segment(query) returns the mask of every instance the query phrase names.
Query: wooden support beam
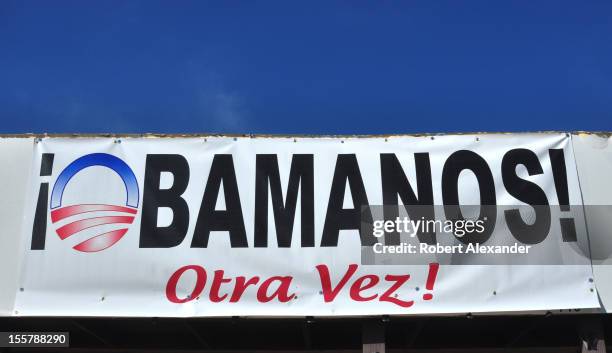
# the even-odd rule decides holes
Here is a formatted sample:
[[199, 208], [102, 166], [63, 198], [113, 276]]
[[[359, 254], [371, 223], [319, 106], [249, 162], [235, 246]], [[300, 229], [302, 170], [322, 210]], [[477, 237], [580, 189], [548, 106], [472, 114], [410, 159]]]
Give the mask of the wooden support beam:
[[406, 340], [405, 342], [406, 342], [405, 348], [412, 348], [417, 341], [421, 331], [422, 331], [424, 326], [425, 326], [425, 322], [424, 319], [420, 319], [416, 325], [416, 327], [412, 330], [405, 336]]
[[605, 353], [606, 351], [605, 341], [603, 333], [603, 328], [600, 317], [587, 317], [582, 319], [580, 323], [581, 351], [583, 353]]
[[75, 319], [71, 319], [72, 324], [78, 328], [80, 330], [84, 332], [88, 335], [94, 338], [101, 343], [106, 347], [113, 347], [112, 343], [105, 339], [100, 336], [100, 335], [86, 327]]
[[211, 348], [207, 341], [203, 338], [201, 334], [190, 324], [188, 320], [184, 320], [182, 321], [186, 329], [198, 343], [202, 349], [209, 349]]
[[306, 318], [303, 324], [303, 336], [304, 348], [307, 349], [312, 349], [312, 332], [311, 327], [314, 323], [314, 318], [310, 317], [306, 317]]
[[385, 326], [383, 322], [379, 319], [366, 319], [362, 325], [362, 339], [363, 353], [385, 353]]

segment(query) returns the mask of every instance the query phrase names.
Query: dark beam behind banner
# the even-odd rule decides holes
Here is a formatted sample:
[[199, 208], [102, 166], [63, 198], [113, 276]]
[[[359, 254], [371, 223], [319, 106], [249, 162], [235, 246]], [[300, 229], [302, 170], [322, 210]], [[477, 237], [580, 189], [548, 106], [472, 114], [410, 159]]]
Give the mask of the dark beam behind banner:
[[[42, 352], [82, 351], [101, 352], [151, 352], [190, 351], [207, 352], [272, 351], [279, 352], [302, 351], [359, 352], [422, 352], [432, 350], [460, 352], [476, 351], [485, 352], [577, 352], [582, 350], [583, 342], [591, 342], [590, 349], [584, 352], [602, 352], [605, 347], [605, 338], [612, 336], [612, 317], [607, 315], [553, 315], [547, 316], [538, 315], [530, 316], [416, 317], [406, 318], [390, 317], [387, 322], [381, 317], [372, 318], [312, 319], [251, 319], [247, 318], [185, 319], [144, 318], [135, 319], [113, 318], [0, 318], [0, 331], [22, 331], [29, 332], [52, 331], [70, 332], [70, 346], [68, 350], [46, 348], [33, 351]], [[593, 320], [601, 326], [592, 326]]]

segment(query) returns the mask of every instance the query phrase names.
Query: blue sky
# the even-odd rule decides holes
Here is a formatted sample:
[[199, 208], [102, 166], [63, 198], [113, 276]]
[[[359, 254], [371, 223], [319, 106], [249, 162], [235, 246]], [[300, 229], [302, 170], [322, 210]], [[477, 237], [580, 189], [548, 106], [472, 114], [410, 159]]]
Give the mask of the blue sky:
[[362, 134], [473, 131], [612, 130], [612, 1], [345, 1], [215, 2], [165, 1], [1, 1], [0, 6], [0, 133], [45, 132], [101, 132]]

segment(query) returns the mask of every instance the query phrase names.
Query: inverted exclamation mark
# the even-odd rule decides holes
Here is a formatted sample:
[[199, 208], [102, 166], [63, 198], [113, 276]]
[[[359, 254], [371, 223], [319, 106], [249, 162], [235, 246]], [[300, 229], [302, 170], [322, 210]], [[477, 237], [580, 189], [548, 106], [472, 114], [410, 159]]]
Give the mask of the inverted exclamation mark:
[[[36, 207], [32, 233], [31, 250], [43, 250], [45, 247], [45, 242], [47, 223], [47, 208], [48, 204], [49, 182], [42, 182], [40, 186], [37, 204]], [[40, 177], [51, 176], [54, 157], [54, 154], [44, 153], [41, 158]]]
[[[439, 267], [439, 263], [430, 263], [429, 266], [429, 271], [427, 279], [425, 288], [430, 291], [433, 291], [435, 282], [437, 275]], [[433, 294], [429, 293], [425, 293], [424, 295], [423, 293], [423, 300], [430, 300], [433, 298]]]
[[[567, 179], [567, 173], [564, 155], [564, 151], [561, 149], [549, 149], [549, 153], [553, 175], [554, 182], [560, 208], [560, 210], [566, 212], [570, 211], [569, 198], [569, 191]], [[572, 218], [560, 218], [560, 223], [563, 242], [577, 241], [577, 238], [574, 219]]]

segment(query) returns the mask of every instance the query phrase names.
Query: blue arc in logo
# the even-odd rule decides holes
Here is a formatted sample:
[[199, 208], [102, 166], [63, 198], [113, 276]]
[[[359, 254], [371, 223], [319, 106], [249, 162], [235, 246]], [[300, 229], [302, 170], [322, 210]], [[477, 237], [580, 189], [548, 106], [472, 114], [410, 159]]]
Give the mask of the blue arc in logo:
[[51, 210], [61, 206], [63, 193], [67, 185], [71, 178], [83, 169], [94, 166], [101, 166], [106, 167], [116, 172], [121, 178], [125, 185], [127, 196], [126, 206], [137, 208], [139, 200], [139, 192], [136, 178], [130, 167], [122, 160], [112, 155], [104, 153], [93, 153], [81, 157], [74, 161], [65, 168], [58, 177], [53, 189], [51, 196]]

